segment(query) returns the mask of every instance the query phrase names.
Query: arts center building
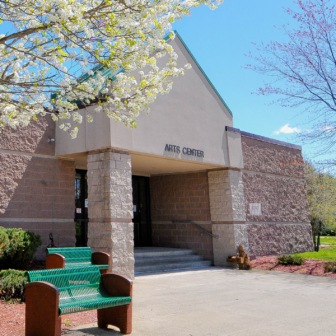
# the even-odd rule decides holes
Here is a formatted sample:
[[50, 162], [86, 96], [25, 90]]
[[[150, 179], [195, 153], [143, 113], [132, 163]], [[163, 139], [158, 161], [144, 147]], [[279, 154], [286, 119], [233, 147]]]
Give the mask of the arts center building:
[[[129, 129], [109, 118], [103, 113], [94, 114], [94, 122], [80, 124], [78, 137], [74, 140], [47, 116], [32, 122], [30, 126], [16, 131], [7, 129], [0, 134], [0, 226], [8, 228], [24, 228], [42, 235], [43, 243], [35, 258], [44, 259], [51, 232], [56, 246], [89, 246], [95, 251], [105, 251], [111, 254], [112, 271], [134, 277], [134, 250], [138, 247], [164, 247], [189, 249], [214, 266], [227, 266], [226, 260], [229, 255], [235, 255], [240, 244], [251, 257], [309, 251], [313, 248], [307, 201], [302, 154], [299, 146], [244, 132], [234, 127], [232, 113], [178, 35], [172, 44], [179, 57], [179, 66], [190, 62], [193, 68], [176, 79], [171, 92], [158, 98], [152, 106], [150, 115], [140, 114], [137, 129]], [[87, 108], [93, 112], [95, 106]]]

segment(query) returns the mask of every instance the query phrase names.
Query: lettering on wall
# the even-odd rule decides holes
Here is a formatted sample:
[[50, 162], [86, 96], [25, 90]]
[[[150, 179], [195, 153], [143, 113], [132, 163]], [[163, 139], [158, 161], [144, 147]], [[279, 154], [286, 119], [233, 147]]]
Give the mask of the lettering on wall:
[[186, 147], [183, 147], [181, 150], [181, 147], [176, 145], [166, 144], [165, 149], [166, 152], [172, 152], [178, 154], [182, 153], [184, 155], [192, 156], [202, 158], [204, 158], [204, 151], [190, 148]]
[[253, 216], [262, 216], [261, 205], [260, 203], [251, 203], [249, 204], [250, 210], [250, 214]]

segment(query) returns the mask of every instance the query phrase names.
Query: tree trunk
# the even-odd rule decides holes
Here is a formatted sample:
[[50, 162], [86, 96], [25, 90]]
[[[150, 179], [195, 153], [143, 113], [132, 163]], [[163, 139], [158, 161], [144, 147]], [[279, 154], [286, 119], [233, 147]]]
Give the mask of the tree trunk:
[[317, 241], [316, 232], [317, 232], [316, 228], [316, 224], [314, 220], [311, 221], [312, 229], [313, 243], [314, 247], [314, 251], [317, 251]]
[[318, 224], [318, 228], [317, 243], [317, 250], [315, 251], [319, 252], [320, 242], [320, 238], [322, 226], [322, 222], [320, 220]]
[[316, 252], [319, 252], [320, 242], [320, 232], [318, 232], [317, 239], [316, 248]]

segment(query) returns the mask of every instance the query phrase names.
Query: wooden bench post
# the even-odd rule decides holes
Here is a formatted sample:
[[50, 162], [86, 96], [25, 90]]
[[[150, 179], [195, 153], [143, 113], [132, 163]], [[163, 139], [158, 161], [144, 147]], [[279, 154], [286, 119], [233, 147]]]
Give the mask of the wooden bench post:
[[[107, 308], [97, 310], [98, 323], [98, 327], [102, 328], [106, 328], [110, 324], [118, 327], [122, 333], [126, 334], [130, 334], [132, 331], [132, 302], [131, 304]], [[105, 288], [109, 295], [114, 296], [132, 296], [133, 286], [133, 282], [125, 277], [121, 275], [113, 273], [108, 273], [101, 276]]]
[[26, 286], [26, 297], [25, 332], [25, 336], [61, 336], [61, 318], [59, 315], [59, 289], [50, 283], [37, 281], [37, 282], [28, 283]]
[[62, 255], [60, 254], [55, 253], [51, 254], [47, 254], [46, 259], [46, 269], [65, 268], [65, 257]]

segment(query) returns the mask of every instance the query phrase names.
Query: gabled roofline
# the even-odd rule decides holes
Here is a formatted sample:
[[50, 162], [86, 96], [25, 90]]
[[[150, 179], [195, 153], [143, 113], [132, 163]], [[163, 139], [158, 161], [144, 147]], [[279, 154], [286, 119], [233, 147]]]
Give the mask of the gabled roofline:
[[[201, 72], [204, 76], [221, 101], [227, 109], [231, 115], [232, 116], [234, 115], [226, 103], [213, 84], [200, 65], [186, 44], [180, 35], [175, 29], [174, 32], [178, 37], [182, 44], [198, 67]], [[116, 75], [125, 70], [121, 68], [115, 72], [112, 73], [111, 69], [104, 69], [104, 65], [97, 65], [97, 66], [90, 70], [94, 71], [94, 75], [88, 75], [88, 73], [83, 74], [79, 77], [78, 82], [81, 83], [85, 81], [90, 78], [94, 78], [96, 74], [98, 71], [102, 71], [104, 76], [108, 78], [113, 81], [116, 79]], [[57, 98], [58, 92], [51, 94], [51, 99]], [[168, 41], [172, 38], [170, 38], [170, 34], [167, 34], [164, 38], [164, 40]], [[77, 104], [80, 101], [76, 101]]]
[[182, 43], [185, 48], [188, 52], [204, 76], [211, 86], [212, 88], [220, 99], [231, 115], [232, 116], [234, 115], [224, 100], [215, 87], [200, 65], [188, 47], [180, 35], [175, 29], [174, 32], [178, 37]]

